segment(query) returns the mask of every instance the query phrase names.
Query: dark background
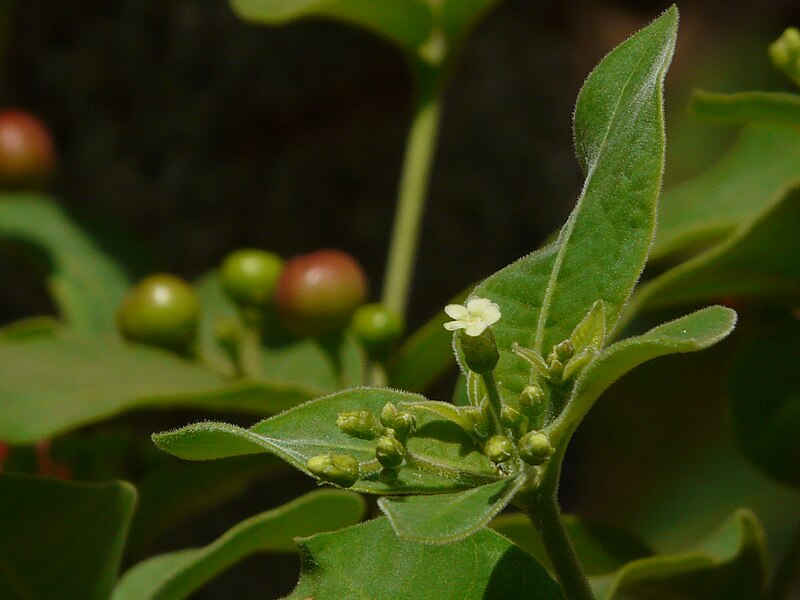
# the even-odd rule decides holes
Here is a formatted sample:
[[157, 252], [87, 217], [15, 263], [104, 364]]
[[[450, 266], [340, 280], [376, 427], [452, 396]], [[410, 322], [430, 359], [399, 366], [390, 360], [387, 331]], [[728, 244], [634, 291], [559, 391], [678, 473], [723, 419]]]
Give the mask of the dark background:
[[[191, 279], [214, 267], [228, 251], [242, 246], [262, 247], [289, 256], [325, 247], [339, 247], [357, 256], [369, 274], [375, 298], [379, 294], [400, 165], [412, 104], [410, 83], [400, 54], [378, 37], [333, 22], [309, 21], [275, 29], [241, 23], [222, 0], [137, 0], [60, 2], [25, 0], [13, 14], [0, 82], [0, 103], [37, 113], [53, 130], [61, 158], [51, 190], [73, 214], [95, 224], [113, 247], [124, 248], [139, 272], [168, 269]], [[608, 50], [667, 7], [661, 2], [566, 2], [510, 0], [501, 3], [479, 27], [466, 49], [448, 92], [410, 308], [412, 327], [434, 314], [452, 294], [531, 250], [564, 221], [582, 180], [571, 148], [571, 112], [582, 80]], [[769, 64], [765, 48], [787, 25], [800, 23], [800, 7], [796, 1], [729, 2], [683, 2], [678, 50], [667, 81], [668, 183], [694, 174], [721, 153], [732, 132], [695, 122], [686, 115], [688, 92], [695, 86], [717, 91], [789, 88]], [[645, 467], [621, 457], [614, 444], [602, 444], [603, 431], [622, 407], [610, 400], [608, 410], [599, 409], [573, 454], [564, 493], [568, 507], [612, 515], [612, 506], [636, 501], [599, 487], [589, 493], [585, 460], [612, 460], [609, 474], [629, 473], [632, 495]], [[162, 544], [164, 550], [206, 543], [237, 521], [314, 487], [300, 476], [261, 484], [249, 496], [187, 527]], [[293, 558], [268, 563], [258, 556], [222, 577], [196, 598], [265, 597], [288, 591], [296, 578]], [[42, 282], [23, 264], [5, 256], [0, 259], [0, 323], [51, 310]], [[629, 425], [631, 433], [663, 426], [661, 412], [644, 410]], [[131, 250], [128, 238], [137, 240], [142, 248]], [[665, 360], [667, 370], [686, 365]]]

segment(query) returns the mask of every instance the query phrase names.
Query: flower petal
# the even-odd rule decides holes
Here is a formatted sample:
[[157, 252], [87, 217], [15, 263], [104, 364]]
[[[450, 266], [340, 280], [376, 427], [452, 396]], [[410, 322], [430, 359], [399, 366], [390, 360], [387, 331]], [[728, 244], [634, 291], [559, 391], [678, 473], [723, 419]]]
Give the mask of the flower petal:
[[470, 314], [468, 309], [461, 305], [455, 304], [448, 304], [444, 310], [446, 314], [452, 318], [457, 320], [461, 320], [467, 318]]
[[481, 316], [481, 320], [488, 325], [491, 325], [497, 322], [501, 317], [501, 313], [497, 304], [491, 303], [483, 312]]
[[466, 328], [468, 326], [464, 322], [456, 320], [458, 321], [454, 321], [448, 322], [443, 325], [445, 329], [449, 331], [453, 331]]
[[466, 303], [466, 308], [471, 314], [478, 315], [484, 311], [489, 305], [493, 304], [490, 299], [478, 297], [474, 297], [469, 299]]
[[479, 319], [468, 324], [465, 329], [465, 333], [471, 337], [475, 337], [480, 335], [484, 332], [488, 325]]

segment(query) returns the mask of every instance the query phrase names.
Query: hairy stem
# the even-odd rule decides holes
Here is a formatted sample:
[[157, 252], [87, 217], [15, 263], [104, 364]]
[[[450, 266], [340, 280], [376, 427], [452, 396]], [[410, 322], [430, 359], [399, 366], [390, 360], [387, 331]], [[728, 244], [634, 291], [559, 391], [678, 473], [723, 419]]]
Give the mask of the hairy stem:
[[432, 94], [420, 103], [415, 113], [406, 148], [386, 272], [385, 276], [382, 301], [391, 309], [402, 315], [405, 313], [417, 251], [420, 227], [436, 141], [441, 111], [441, 100], [439, 94]]
[[496, 382], [492, 373], [482, 375], [487, 392], [491, 411], [492, 421], [491, 425], [495, 434], [504, 434], [503, 427], [500, 420], [500, 416], [502, 409], [502, 402]]
[[541, 536], [544, 545], [558, 581], [566, 598], [570, 600], [594, 600], [594, 596], [566, 531], [557, 497], [561, 463], [566, 449], [566, 442], [556, 449], [547, 466], [537, 487], [529, 490], [522, 490], [515, 501], [524, 511]]

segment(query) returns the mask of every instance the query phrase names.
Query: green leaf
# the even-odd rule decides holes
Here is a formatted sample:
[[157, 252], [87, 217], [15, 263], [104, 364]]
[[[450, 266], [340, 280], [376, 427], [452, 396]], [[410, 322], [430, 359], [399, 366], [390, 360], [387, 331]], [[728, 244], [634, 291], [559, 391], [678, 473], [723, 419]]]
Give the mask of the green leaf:
[[419, 542], [436, 543], [448, 543], [455, 542], [473, 534], [483, 527], [507, 505], [525, 481], [525, 476], [521, 475], [460, 492], [430, 496], [420, 495], [397, 497], [386, 497], [379, 499], [378, 505], [387, 517], [396, 533], [401, 538]]
[[87, 484], [15, 475], [0, 475], [0, 585], [0, 596], [5, 600], [108, 600], [116, 579], [122, 555], [127, 528], [134, 508], [135, 490], [127, 483], [115, 482]]
[[790, 186], [800, 180], [800, 132], [796, 128], [773, 125], [755, 125], [744, 128], [724, 158], [700, 175], [665, 191], [661, 203], [657, 233], [650, 257], [651, 262], [708, 246], [720, 241], [742, 224], [750, 221], [783, 197]]
[[743, 225], [723, 242], [667, 271], [638, 288], [628, 308], [628, 316], [644, 309], [651, 310], [671, 306], [710, 300], [726, 296], [750, 297], [769, 300], [781, 304], [797, 303], [800, 299], [800, 246], [793, 242], [800, 231], [800, 187], [796, 187], [771, 207]]
[[112, 600], [181, 600], [188, 597], [210, 580], [249, 555], [258, 552], [291, 552], [295, 550], [293, 538], [337, 529], [358, 523], [365, 511], [363, 499], [355, 494], [334, 490], [324, 490], [310, 493], [287, 504], [245, 520], [205, 547], [184, 550], [154, 557], [137, 564], [121, 578], [114, 591]]
[[[351, 335], [333, 336], [325, 340], [307, 337], [298, 339], [284, 331], [273, 319], [267, 326], [261, 349], [261, 370], [256, 379], [278, 387], [295, 387], [308, 390], [303, 400], [333, 392], [344, 387], [362, 385], [365, 378], [365, 357], [363, 351]], [[224, 373], [233, 375], [234, 368], [228, 356], [220, 347], [215, 338], [215, 329], [219, 320], [225, 318], [239, 319], [237, 308], [222, 291], [217, 273], [212, 271], [194, 284], [204, 307], [198, 333], [198, 352], [202, 358]]]
[[751, 340], [740, 351], [731, 370], [730, 392], [730, 404], [732, 421], [738, 444], [748, 458], [776, 479], [800, 487], [800, 390], [800, 326], [795, 321], [784, 325], [780, 332], [763, 333]]
[[[563, 516], [564, 524], [579, 560], [587, 576], [606, 574], [617, 570], [630, 561], [652, 555], [652, 550], [639, 539], [621, 528], [600, 522], [582, 519], [571, 515]], [[540, 536], [528, 518], [523, 513], [513, 513], [499, 516], [490, 523], [491, 528], [504, 535], [535, 558], [552, 573], [552, 567], [548, 555]]]
[[21, 319], [0, 327], [0, 343], [4, 343], [22, 341], [32, 338], [39, 337], [50, 337], [56, 334], [63, 328], [63, 324], [55, 318], [48, 316], [38, 316]]
[[137, 486], [139, 497], [137, 509], [131, 528], [128, 545], [128, 556], [144, 556], [156, 541], [169, 531], [188, 519], [207, 512], [225, 502], [240, 496], [259, 479], [284, 473], [289, 467], [277, 458], [270, 460], [256, 456], [246, 456], [211, 462], [199, 463], [177, 462], [170, 458], [170, 463], [161, 468], [149, 470]]
[[529, 366], [509, 350], [514, 342], [546, 355], [553, 345], [567, 338], [597, 300], [605, 302], [606, 331], [612, 331], [619, 314], [643, 268], [653, 236], [657, 202], [664, 163], [664, 133], [661, 83], [671, 58], [675, 42], [678, 14], [674, 7], [609, 53], [590, 75], [580, 92], [575, 113], [575, 143], [579, 161], [587, 177], [577, 204], [556, 241], [489, 277], [474, 290], [473, 295], [488, 298], [498, 303], [504, 316], [493, 326], [501, 357], [495, 374], [508, 394], [519, 394], [529, 380]]
[[264, 382], [233, 381], [168, 352], [145, 346], [125, 343], [115, 338], [84, 338], [66, 334], [53, 337], [35, 337], [11, 344], [0, 344], [0, 436], [0, 440], [15, 443], [29, 443], [134, 409], [187, 407], [220, 411], [238, 410], [263, 415], [273, 414], [308, 398], [313, 392], [297, 386], [270, 385]]
[[244, 20], [273, 25], [290, 22], [297, 19], [309, 17], [319, 17], [336, 19], [370, 30], [387, 38], [408, 52], [415, 52], [420, 45], [427, 40], [432, 30], [433, 20], [431, 9], [427, 2], [420, 0], [231, 0], [234, 11]]
[[727, 336], [734, 328], [736, 321], [736, 312], [720, 305], [702, 309], [670, 322], [662, 324], [639, 336], [627, 338], [608, 347], [582, 372], [572, 391], [566, 408], [559, 419], [554, 423], [550, 436], [557, 436], [573, 429], [605, 390], [619, 378], [637, 366], [654, 358], [671, 354], [697, 351], [710, 347]]
[[796, 127], [800, 126], [800, 95], [785, 93], [755, 91], [732, 94], [718, 94], [698, 90], [693, 93], [691, 104], [691, 109], [694, 114], [703, 119], [733, 123], [776, 123]]
[[62, 209], [45, 197], [28, 194], [0, 194], [0, 241], [7, 240], [15, 241], [31, 247], [42, 255], [49, 269], [48, 282], [49, 290], [65, 321], [73, 328], [84, 333], [103, 333], [115, 331], [115, 310], [129, 289], [129, 280], [121, 267], [105, 254], [90, 237], [86, 235]]
[[493, 531], [485, 529], [466, 539], [447, 546], [423, 544], [398, 539], [386, 518], [381, 518], [334, 533], [321, 534], [299, 542], [302, 561], [301, 579], [288, 600], [307, 600], [311, 598], [361, 598], [419, 600], [434, 598], [445, 600], [482, 600], [489, 599], [518, 600], [534, 598], [538, 600], [563, 599], [560, 589], [539, 564], [533, 558]]
[[[441, 309], [437, 314], [405, 341], [393, 354], [387, 366], [388, 379], [392, 386], [414, 392], [422, 392], [448, 370], [455, 366], [451, 333], [444, 329], [443, 325], [451, 319]], [[462, 304], [469, 294], [467, 289], [454, 297], [447, 303]]]
[[389, 389], [371, 388], [357, 388], [310, 401], [246, 429], [223, 423], [200, 423], [153, 436], [154, 441], [159, 448], [178, 457], [191, 460], [206, 460], [246, 454], [273, 453], [311, 476], [306, 465], [310, 458], [330, 452], [353, 455], [361, 464], [361, 477], [352, 490], [378, 494], [435, 493], [453, 491], [496, 480], [500, 478], [493, 464], [475, 448], [470, 438], [456, 425], [431, 413], [419, 413], [417, 431], [407, 442], [409, 456], [414, 456], [400, 469], [398, 481], [389, 485], [378, 480], [379, 465], [375, 459], [375, 441], [349, 437], [335, 425], [340, 412], [366, 409], [378, 416], [386, 403], [412, 403], [426, 400], [421, 396]]
[[631, 596], [649, 598], [702, 598], [706, 600], [756, 599], [762, 597], [766, 576], [766, 551], [761, 528], [756, 518], [750, 511], [740, 510], [718, 529], [701, 542], [681, 553], [643, 558], [629, 563], [613, 574], [592, 579], [592, 587], [598, 600], [622, 600]]

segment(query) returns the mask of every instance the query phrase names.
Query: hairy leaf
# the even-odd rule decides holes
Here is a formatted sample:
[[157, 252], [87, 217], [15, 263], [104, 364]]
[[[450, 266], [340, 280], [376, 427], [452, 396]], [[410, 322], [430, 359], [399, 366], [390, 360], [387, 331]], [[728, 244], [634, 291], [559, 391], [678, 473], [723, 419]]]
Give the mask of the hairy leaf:
[[800, 95], [787, 93], [755, 91], [731, 94], [718, 94], [698, 90], [693, 93], [691, 108], [694, 114], [701, 118], [709, 120], [736, 123], [776, 123], [796, 127], [800, 126]]
[[675, 42], [678, 14], [674, 7], [609, 53], [590, 75], [579, 94], [575, 114], [575, 147], [587, 179], [576, 206], [554, 243], [514, 263], [483, 281], [472, 293], [499, 303], [503, 316], [494, 328], [501, 356], [495, 375], [507, 394], [518, 394], [529, 381], [529, 366], [510, 351], [513, 341], [546, 355], [553, 345], [567, 338], [597, 300], [604, 301], [606, 330], [612, 332], [620, 311], [642, 271], [653, 236], [658, 195], [664, 163], [664, 133], [661, 83], [671, 58]]
[[423, 0], [231, 0], [232, 7], [242, 19], [267, 24], [281, 24], [301, 18], [312, 17], [332, 18], [368, 29], [385, 37], [409, 52], [414, 52], [430, 35], [433, 24], [433, 16], [429, 4]]
[[[619, 527], [599, 522], [595, 522], [570, 515], [564, 515], [563, 520], [577, 556], [587, 576], [601, 575], [616, 571], [627, 563], [640, 558], [652, 555], [652, 551], [641, 540]], [[490, 523], [491, 528], [506, 536], [534, 557], [552, 573], [552, 567], [541, 537], [527, 517], [520, 512], [499, 516]]]
[[48, 269], [48, 285], [50, 292], [64, 319], [70, 326], [83, 333], [103, 333], [115, 331], [115, 311], [129, 288], [129, 281], [122, 268], [102, 251], [59, 206], [44, 197], [31, 194], [0, 194], [0, 241], [9, 240], [34, 248], [45, 261]]
[[657, 233], [650, 257], [651, 261], [706, 247], [718, 242], [737, 228], [771, 207], [782, 197], [793, 183], [800, 182], [800, 132], [797, 128], [774, 125], [753, 125], [743, 129], [736, 141], [724, 157], [705, 172], [664, 192], [661, 203]]
[[621, 600], [630, 596], [650, 598], [702, 598], [708, 600], [748, 600], [762, 597], [766, 576], [766, 551], [761, 528], [756, 518], [750, 511], [740, 510], [714, 532], [701, 542], [681, 553], [643, 558], [629, 563], [613, 574], [595, 578], [591, 582], [597, 600]]
[[152, 436], [158, 448], [181, 458], [193, 460], [206, 460], [246, 454], [273, 453], [308, 474], [307, 461], [313, 457], [331, 452], [352, 455], [361, 463], [361, 477], [352, 489], [369, 493], [392, 494], [449, 492], [496, 480], [500, 478], [491, 462], [473, 447], [472, 440], [455, 424], [432, 413], [419, 413], [417, 432], [407, 441], [408, 457], [395, 483], [389, 485], [378, 480], [379, 465], [375, 459], [375, 441], [356, 438], [343, 433], [336, 424], [338, 415], [343, 411], [368, 410], [377, 416], [388, 401], [396, 404], [426, 401], [421, 396], [384, 388], [357, 388], [340, 392], [308, 402], [246, 429], [223, 423], [201, 423]]
[[800, 325], [793, 322], [783, 325], [783, 331], [764, 333], [753, 339], [740, 351], [731, 370], [730, 393], [731, 416], [738, 444], [748, 458], [772, 476], [783, 482], [800, 487], [800, 392]]
[[625, 339], [608, 347], [586, 368], [578, 379], [571, 394], [568, 405], [560, 418], [554, 423], [551, 435], [559, 435], [574, 428], [600, 395], [616, 380], [640, 364], [657, 357], [671, 354], [697, 351], [707, 348], [725, 338], [734, 328], [737, 314], [729, 308], [718, 306], [705, 308], [673, 321], [660, 325], [641, 335]]
[[325, 490], [310, 493], [287, 504], [245, 520], [205, 547], [184, 550], [154, 557], [137, 564], [121, 578], [114, 591], [112, 600], [181, 600], [188, 597], [210, 580], [244, 558], [256, 552], [291, 552], [295, 550], [294, 538], [337, 529], [357, 523], [364, 514], [365, 506], [362, 498], [356, 494], [334, 490]]
[[222, 411], [240, 410], [261, 415], [273, 414], [308, 398], [313, 392], [302, 387], [260, 382], [235, 382], [168, 352], [111, 338], [84, 338], [65, 334], [53, 337], [37, 337], [10, 344], [0, 344], [0, 436], [0, 440], [16, 443], [28, 443], [116, 415], [124, 411], [140, 408], [172, 408], [181, 406]]
[[511, 600], [535, 598], [539, 600], [563, 599], [560, 589], [541, 566], [533, 558], [493, 531], [485, 529], [468, 538], [447, 546], [423, 544], [398, 539], [385, 517], [334, 533], [321, 534], [299, 542], [302, 563], [300, 583], [287, 600], [307, 600], [311, 598], [402, 598], [406, 600], [420, 600], [434, 598], [444, 600], [484, 600], [490, 598]]
[[473, 534], [483, 527], [507, 505], [525, 481], [525, 476], [521, 475], [459, 492], [427, 496], [423, 495], [382, 498], [377, 503], [388, 519], [399, 537], [414, 541], [432, 543], [452, 543]]
[[127, 528], [134, 509], [135, 491], [128, 483], [116, 482], [89, 484], [5, 474], [0, 476], [0, 586], [0, 596], [5, 600], [107, 600], [111, 593], [121, 561]]
[[744, 224], [723, 242], [662, 274], [638, 288], [629, 306], [629, 316], [643, 309], [656, 309], [728, 296], [755, 297], [781, 304], [790, 304], [800, 302], [800, 247], [795, 241], [800, 231], [800, 187], [795, 187], [782, 198], [751, 221]]

